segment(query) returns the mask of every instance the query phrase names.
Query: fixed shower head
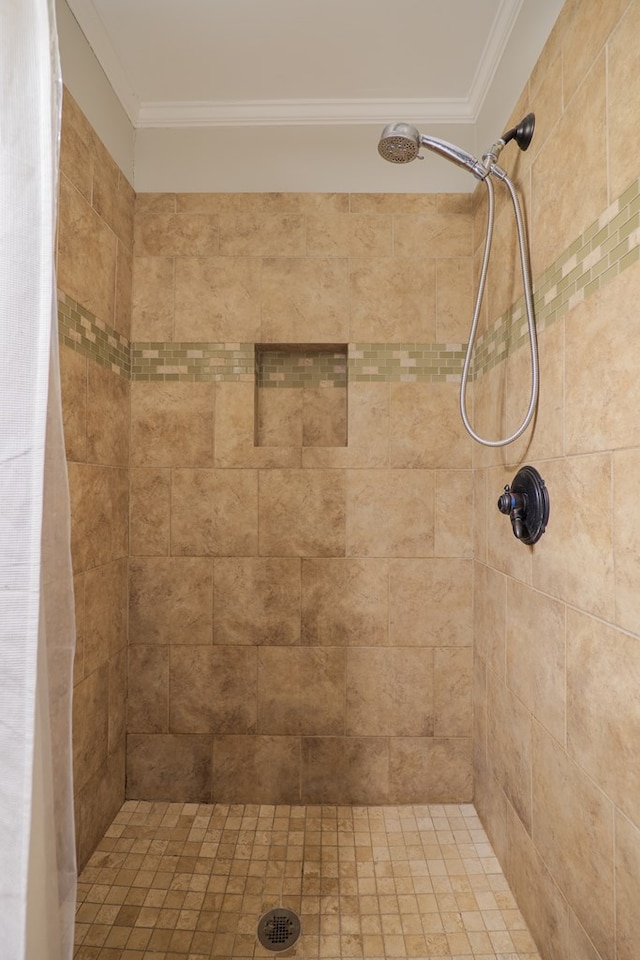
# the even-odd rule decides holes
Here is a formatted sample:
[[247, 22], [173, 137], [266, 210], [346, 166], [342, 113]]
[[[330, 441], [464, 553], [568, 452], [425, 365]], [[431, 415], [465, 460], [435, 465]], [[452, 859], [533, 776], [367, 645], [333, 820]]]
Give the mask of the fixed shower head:
[[384, 159], [394, 163], [405, 163], [414, 160], [418, 155], [420, 144], [420, 133], [416, 128], [407, 123], [399, 122], [390, 124], [384, 128], [378, 146], [378, 151]]
[[421, 135], [415, 127], [407, 123], [399, 122], [390, 124], [384, 128], [378, 146], [378, 152], [384, 159], [394, 163], [406, 163], [416, 159], [421, 146], [439, 154], [454, 163], [468, 170], [479, 180], [484, 180], [488, 173], [487, 169], [474, 157], [464, 150], [446, 141], [431, 137]]

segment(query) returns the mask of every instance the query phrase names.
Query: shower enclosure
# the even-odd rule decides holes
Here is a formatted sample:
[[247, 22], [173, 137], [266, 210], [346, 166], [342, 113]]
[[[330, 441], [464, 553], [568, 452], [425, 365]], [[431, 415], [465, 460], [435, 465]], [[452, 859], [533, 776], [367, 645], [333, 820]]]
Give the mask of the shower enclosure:
[[[636, 407], [639, 166], [627, 138], [637, 105], [638, 5], [568, 4], [522, 99], [536, 105], [539, 126], [531, 149], [505, 164], [525, 193], [544, 388], [534, 430], [502, 451], [471, 446], [458, 420], [457, 397], [487, 211], [464, 196], [305, 196], [134, 195], [68, 97], [63, 158], [60, 274], [66, 431], [70, 462], [79, 636], [75, 695], [78, 834], [83, 863], [97, 845], [107, 860], [118, 842], [150, 844], [146, 829], [179, 830], [180, 856], [191, 857], [192, 830], [230, 830], [234, 850], [269, 819], [276, 833], [305, 806], [312, 841], [327, 830], [327, 864], [345, 823], [335, 785], [345, 784], [353, 835], [364, 834], [358, 799], [367, 796], [369, 836], [378, 838], [379, 801], [413, 809], [416, 826], [432, 790], [470, 789], [472, 760], [474, 802], [544, 954], [631, 960], [638, 939], [639, 836], [637, 738], [638, 521], [634, 491], [639, 445]], [[489, 271], [486, 309], [479, 318], [479, 370], [470, 387], [474, 424], [484, 437], [503, 437], [529, 398], [528, 359], [517, 269]], [[495, 498], [523, 461], [538, 464], [550, 490], [563, 490], [563, 504], [539, 545], [523, 548], [495, 509]], [[348, 387], [294, 381], [293, 370], [309, 345], [347, 353]], [[221, 804], [215, 812], [177, 802], [133, 798], [131, 785], [160, 793], [178, 784]], [[286, 351], [280, 388], [255, 385], [255, 346]], [[509, 199], [496, 217], [495, 254], [516, 250]], [[374, 871], [363, 896], [390, 897], [390, 876]], [[238, 874], [250, 862], [238, 855], [221, 895], [240, 896]], [[346, 389], [348, 445], [308, 442], [340, 433]], [[385, 855], [403, 830], [400, 813], [387, 823]], [[431, 665], [431, 684], [402, 673], [402, 650], [422, 680]], [[473, 743], [470, 724], [471, 632], [474, 638]], [[580, 155], [579, 165], [557, 162], [569, 143]], [[126, 723], [129, 727], [129, 799], [125, 801]], [[253, 697], [241, 698], [236, 679], [242, 669]], [[128, 564], [132, 573], [130, 622], [126, 617]], [[297, 439], [291, 446], [263, 442], [283, 434]], [[301, 787], [327, 803], [302, 803]], [[157, 855], [119, 849], [115, 857]], [[82, 943], [88, 957], [106, 948]]]

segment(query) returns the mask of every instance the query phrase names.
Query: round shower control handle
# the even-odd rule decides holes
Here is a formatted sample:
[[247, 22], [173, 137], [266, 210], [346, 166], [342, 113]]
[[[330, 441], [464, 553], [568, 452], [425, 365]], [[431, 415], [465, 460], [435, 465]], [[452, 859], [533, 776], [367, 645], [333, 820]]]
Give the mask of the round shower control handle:
[[536, 543], [545, 531], [549, 515], [549, 496], [543, 479], [534, 467], [524, 466], [514, 478], [511, 486], [505, 485], [503, 494], [498, 498], [497, 505], [501, 513], [510, 515], [514, 536], [522, 542], [528, 545]]
[[504, 493], [499, 498], [497, 503], [499, 511], [508, 516], [515, 507], [523, 508], [522, 496], [516, 496], [512, 493], [510, 485], [506, 484], [504, 488]]

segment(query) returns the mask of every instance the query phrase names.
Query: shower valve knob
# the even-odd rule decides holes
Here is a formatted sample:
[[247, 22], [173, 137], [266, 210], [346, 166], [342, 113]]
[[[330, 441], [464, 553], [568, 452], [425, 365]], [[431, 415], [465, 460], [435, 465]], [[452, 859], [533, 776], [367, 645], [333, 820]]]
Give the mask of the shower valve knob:
[[514, 535], [522, 542], [529, 545], [536, 543], [545, 531], [549, 515], [549, 498], [547, 489], [543, 479], [534, 467], [524, 465], [514, 478], [511, 485], [505, 485], [503, 494], [498, 498], [497, 505], [501, 513], [510, 516]]
[[504, 488], [504, 493], [498, 498], [498, 509], [504, 514], [508, 515], [515, 506], [515, 497], [512, 496], [511, 492], [511, 488], [509, 484], [506, 484]]

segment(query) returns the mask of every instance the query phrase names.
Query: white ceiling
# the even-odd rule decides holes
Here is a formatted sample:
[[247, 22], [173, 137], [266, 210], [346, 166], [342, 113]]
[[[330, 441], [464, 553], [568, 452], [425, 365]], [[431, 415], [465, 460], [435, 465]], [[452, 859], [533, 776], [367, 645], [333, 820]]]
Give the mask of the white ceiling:
[[[183, 163], [192, 189], [241, 189], [235, 143], [267, 151], [268, 169], [288, 171], [288, 163], [278, 168], [278, 151], [289, 158], [293, 150], [307, 168], [315, 162], [327, 169], [327, 156], [318, 155], [316, 132], [295, 131], [297, 127], [327, 128], [323, 135], [340, 152], [348, 143], [348, 164], [358, 157], [358, 139], [371, 153], [360, 173], [366, 180], [365, 190], [376, 189], [365, 169], [369, 163], [381, 190], [411, 190], [424, 181], [424, 173], [408, 172], [391, 168], [376, 156], [374, 131], [390, 120], [403, 119], [474, 150], [484, 114], [496, 114], [503, 125], [562, 5], [562, 0], [68, 0], [68, 4], [137, 132], [140, 150], [136, 168], [137, 189], [181, 189], [177, 164]], [[192, 149], [202, 150], [209, 171], [212, 161], [216, 169], [215, 186], [191, 156]], [[279, 189], [263, 171], [261, 181], [244, 189]], [[326, 176], [307, 189], [336, 189]], [[485, 147], [503, 131], [494, 128]], [[472, 189], [463, 176], [458, 189]], [[155, 158], [154, 171], [142, 169]], [[287, 179], [291, 189], [302, 189]]]

